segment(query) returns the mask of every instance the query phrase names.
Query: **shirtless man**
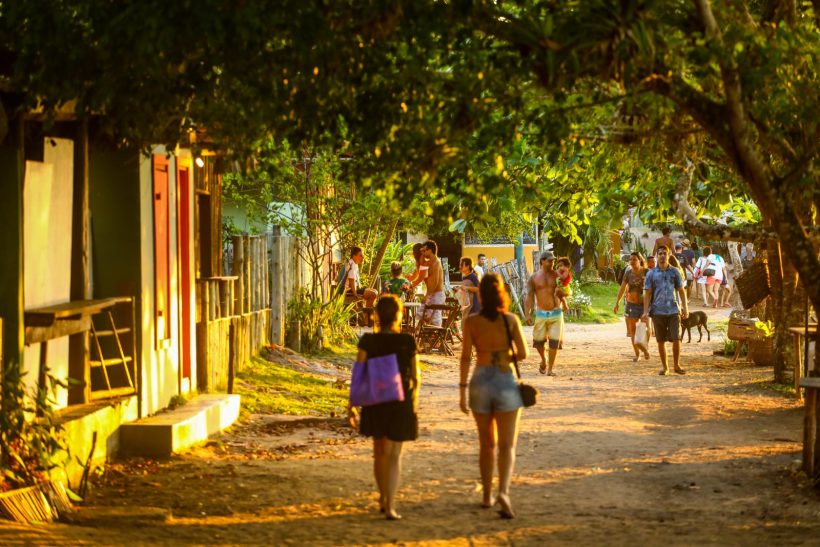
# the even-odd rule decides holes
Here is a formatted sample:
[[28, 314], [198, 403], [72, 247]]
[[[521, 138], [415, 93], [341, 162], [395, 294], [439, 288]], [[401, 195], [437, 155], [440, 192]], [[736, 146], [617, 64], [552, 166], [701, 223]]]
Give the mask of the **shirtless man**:
[[651, 255], [656, 255], [658, 250], [661, 246], [665, 246], [670, 250], [674, 248], [674, 242], [670, 236], [671, 231], [670, 227], [667, 226], [662, 229], [662, 237], [656, 239]]
[[[444, 292], [444, 282], [442, 265], [440, 260], [437, 255], [438, 248], [435, 241], [429, 240], [421, 247], [422, 256], [428, 267], [426, 276], [422, 279], [416, 279], [411, 286], [411, 295], [417, 285], [424, 281], [426, 288], [425, 305], [439, 304], [437, 305], [445, 304], [446, 296]], [[425, 311], [425, 315], [429, 318], [432, 325], [441, 327], [442, 323], [442, 314], [440, 310]]]
[[[533, 345], [541, 356], [540, 373], [555, 376], [553, 369], [562, 342], [564, 321], [560, 302], [556, 295], [556, 280], [559, 274], [554, 270], [555, 258], [553, 252], [547, 251], [540, 256], [540, 268], [528, 279], [528, 291], [525, 303], [526, 320], [528, 324], [532, 321], [533, 299], [536, 303], [533, 336]], [[545, 355], [545, 344], [549, 344], [548, 361]]]

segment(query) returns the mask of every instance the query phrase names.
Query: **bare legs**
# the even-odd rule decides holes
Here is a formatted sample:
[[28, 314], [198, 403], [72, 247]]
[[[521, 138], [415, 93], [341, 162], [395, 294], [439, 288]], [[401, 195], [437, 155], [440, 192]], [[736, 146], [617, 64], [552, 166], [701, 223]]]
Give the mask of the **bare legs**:
[[[672, 341], [673, 362], [674, 372], [681, 374], [685, 373], [679, 364], [680, 352], [680, 340]], [[665, 342], [658, 341], [658, 346], [659, 354], [663, 369], [660, 374], [665, 376], [669, 371]]]
[[547, 375], [554, 376], [553, 370], [557, 357], [558, 349], [550, 347], [548, 350], [548, 370]]
[[647, 350], [642, 350], [639, 346], [635, 345], [634, 339], [635, 337], [635, 331], [638, 319], [633, 319], [626, 316], [625, 321], [627, 328], [628, 335], [630, 338], [635, 356], [632, 361], [636, 363], [639, 359], [642, 351], [644, 351], [645, 359], [649, 359], [649, 355]]
[[541, 374], [545, 374], [547, 370], [547, 361], [545, 353], [544, 345], [539, 344], [536, 347], [541, 360], [541, 365], [540, 363], [539, 371]]
[[380, 496], [379, 503], [388, 520], [396, 520], [401, 518], [395, 508], [395, 497], [399, 482], [401, 467], [401, 457], [402, 443], [392, 441], [386, 438], [374, 439], [374, 473]]
[[498, 474], [499, 478], [498, 501], [501, 506], [500, 515], [505, 518], [513, 518], [514, 514], [509, 495], [510, 484], [515, 462], [515, 449], [517, 440], [520, 409], [515, 411], [492, 414], [473, 413], [477, 426], [480, 446], [479, 457], [479, 463], [483, 492], [482, 506], [489, 507], [493, 506], [492, 489], [494, 462], [497, 448]]

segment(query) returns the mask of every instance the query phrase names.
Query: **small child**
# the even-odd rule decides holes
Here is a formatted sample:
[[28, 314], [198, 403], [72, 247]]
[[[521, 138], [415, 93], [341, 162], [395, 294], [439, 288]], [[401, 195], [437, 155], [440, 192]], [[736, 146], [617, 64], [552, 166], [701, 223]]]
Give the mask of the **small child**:
[[570, 284], [572, 280], [571, 263], [568, 257], [562, 257], [557, 259], [555, 268], [558, 275], [556, 282], [555, 297], [560, 301], [563, 311], [568, 311], [567, 297], [571, 296], [572, 292], [571, 291]]
[[410, 289], [410, 282], [402, 276], [403, 271], [403, 267], [402, 263], [398, 261], [391, 262], [391, 274], [392, 278], [385, 283], [383, 292], [386, 293], [400, 296]]

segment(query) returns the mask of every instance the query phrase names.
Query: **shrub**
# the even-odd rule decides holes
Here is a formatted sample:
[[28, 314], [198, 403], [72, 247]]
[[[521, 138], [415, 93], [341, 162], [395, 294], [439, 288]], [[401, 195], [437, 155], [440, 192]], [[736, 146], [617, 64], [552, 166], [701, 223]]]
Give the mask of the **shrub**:
[[327, 346], [345, 345], [355, 340], [356, 336], [350, 322], [355, 304], [345, 304], [344, 298], [340, 296], [332, 299], [326, 303], [311, 298], [308, 292], [302, 288], [288, 304], [288, 325], [298, 324], [301, 331], [301, 338], [303, 346], [307, 351], [315, 351]]

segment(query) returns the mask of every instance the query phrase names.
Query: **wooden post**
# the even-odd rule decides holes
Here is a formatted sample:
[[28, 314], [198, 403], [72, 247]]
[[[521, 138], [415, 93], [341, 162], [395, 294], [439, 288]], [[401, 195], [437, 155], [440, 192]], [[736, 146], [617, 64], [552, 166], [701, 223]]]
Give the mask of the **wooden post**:
[[817, 396], [818, 390], [814, 388], [806, 388], [805, 401], [803, 453], [803, 469], [808, 477], [813, 477], [816, 469], [815, 465], [816, 451], [817, 403]]
[[237, 316], [243, 314], [244, 305], [243, 301], [244, 295], [244, 282], [243, 278], [244, 262], [244, 257], [242, 241], [242, 236], [234, 236], [232, 239], [234, 253], [234, 257], [232, 269], [232, 275], [237, 276], [236, 301], [234, 312]]
[[[89, 212], [88, 123], [84, 118], [78, 125], [74, 146], [73, 165], [73, 186], [72, 237], [70, 295], [71, 300], [87, 300], [91, 298], [89, 255], [90, 248], [89, 235]], [[68, 401], [69, 405], [86, 403], [90, 400], [91, 390], [91, 383], [89, 361], [89, 341], [88, 332], [69, 336], [68, 376], [78, 382], [68, 384]]]
[[270, 281], [271, 301], [271, 312], [270, 339], [271, 343], [282, 346], [285, 342], [284, 337], [284, 289], [282, 279], [282, 236], [273, 236], [271, 239], [271, 277]]
[[250, 279], [250, 240], [249, 236], [243, 236], [242, 241], [243, 249], [243, 253], [245, 257], [242, 274], [244, 282], [244, 291], [242, 315], [243, 315], [251, 309], [251, 303], [250, 298], [251, 294]]

